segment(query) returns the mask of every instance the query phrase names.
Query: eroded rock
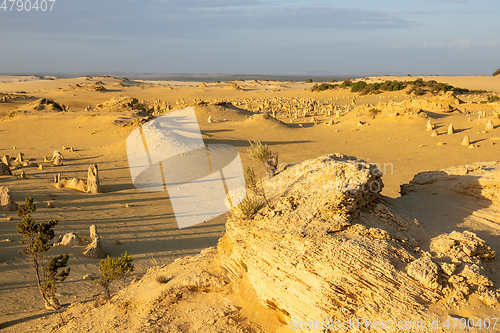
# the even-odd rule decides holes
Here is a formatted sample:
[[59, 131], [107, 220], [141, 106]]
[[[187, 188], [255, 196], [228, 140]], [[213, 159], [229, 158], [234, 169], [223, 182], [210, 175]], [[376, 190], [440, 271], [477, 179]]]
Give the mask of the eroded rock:
[[80, 236], [75, 233], [67, 233], [63, 236], [59, 236], [58, 242], [55, 243], [54, 246], [68, 246], [70, 247], [75, 246], [82, 246], [83, 242]]
[[431, 258], [427, 256], [424, 256], [410, 263], [406, 268], [409, 275], [421, 283], [424, 287], [435, 290], [439, 287], [438, 280], [438, 275], [439, 269], [437, 264], [433, 262]]
[[12, 173], [8, 165], [2, 162], [0, 162], [0, 175], [12, 175]]
[[[339, 320], [358, 317], [384, 317], [388, 320], [399, 315], [408, 317], [408, 313], [423, 308], [423, 304], [439, 299], [439, 293], [424, 286], [406, 273], [404, 267], [415, 259], [411, 253], [401, 246], [401, 241], [394, 239], [392, 229], [401, 230], [395, 219], [391, 219], [389, 229], [379, 215], [388, 215], [389, 208], [380, 206], [375, 213], [373, 206], [383, 185], [380, 178], [380, 173], [375, 166], [357, 159], [339, 155], [328, 155], [289, 167], [263, 184], [265, 191], [268, 195], [269, 207], [262, 208], [252, 219], [241, 219], [235, 216], [228, 218], [225, 235], [220, 239], [218, 248], [222, 266], [230, 280], [248, 279], [255, 290], [261, 303], [285, 315], [300, 320], [311, 320], [315, 318], [334, 317]], [[430, 278], [428, 284], [435, 287]], [[400, 221], [406, 224], [412, 221]]]
[[101, 192], [99, 179], [98, 172], [98, 168], [96, 164], [94, 164], [89, 166], [88, 172], [88, 176], [86, 180], [77, 178], [66, 179], [62, 179], [60, 174], [54, 175], [54, 186], [57, 188], [65, 188], [74, 189], [82, 192], [96, 194]]
[[0, 211], [16, 211], [17, 209], [17, 205], [13, 200], [10, 194], [10, 192], [7, 186], [0, 186]]
[[440, 235], [431, 240], [430, 250], [435, 253], [439, 258], [448, 257], [470, 263], [478, 263], [485, 260], [490, 260], [495, 257], [495, 253], [490, 246], [486, 245], [486, 242], [480, 238], [474, 233], [467, 230], [463, 232], [454, 231], [449, 234]]
[[90, 241], [83, 253], [85, 256], [93, 258], [105, 258], [106, 256], [102, 246], [100, 237], [97, 231], [97, 227], [93, 224], [90, 228]]

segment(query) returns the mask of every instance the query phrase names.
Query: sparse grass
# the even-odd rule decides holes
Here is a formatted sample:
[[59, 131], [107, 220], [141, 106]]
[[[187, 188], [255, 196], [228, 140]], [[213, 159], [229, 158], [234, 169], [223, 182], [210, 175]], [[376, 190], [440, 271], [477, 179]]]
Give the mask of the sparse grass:
[[256, 142], [249, 141], [250, 147], [247, 151], [249, 158], [255, 161], [264, 163], [267, 172], [270, 176], [274, 176], [277, 172], [278, 160], [278, 152], [272, 151], [270, 149], [265, 143], [264, 145], [259, 141], [254, 141]]
[[258, 180], [257, 176], [254, 169], [250, 166], [246, 166], [244, 169], [244, 174], [245, 180], [247, 187], [253, 190], [256, 188]]
[[160, 284], [164, 284], [168, 283], [171, 279], [172, 278], [169, 278], [163, 275], [160, 275], [156, 277], [156, 281]]
[[7, 115], [8, 118], [13, 118], [15, 116], [16, 112], [13, 110], [11, 110]]
[[237, 208], [243, 217], [247, 218], [251, 218], [254, 215], [263, 207], [265, 203], [264, 202], [260, 197], [254, 196], [247, 196], [238, 206]]

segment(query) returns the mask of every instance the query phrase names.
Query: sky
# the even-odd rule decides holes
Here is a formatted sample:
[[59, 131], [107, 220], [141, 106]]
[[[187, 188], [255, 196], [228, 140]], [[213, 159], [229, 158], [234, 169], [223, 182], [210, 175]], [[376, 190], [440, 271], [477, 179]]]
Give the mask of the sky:
[[[500, 0], [336, 0], [330, 1], [274, 0], [57, 0], [53, 3], [42, 0], [19, 0], [10, 11], [12, 0], [0, 0], [0, 73], [34, 74], [40, 73], [192, 73], [259, 74], [388, 74], [491, 75], [500, 65]], [[52, 11], [26, 11], [28, 3], [45, 2]], [[17, 11], [18, 2], [25, 3], [22, 11]]]

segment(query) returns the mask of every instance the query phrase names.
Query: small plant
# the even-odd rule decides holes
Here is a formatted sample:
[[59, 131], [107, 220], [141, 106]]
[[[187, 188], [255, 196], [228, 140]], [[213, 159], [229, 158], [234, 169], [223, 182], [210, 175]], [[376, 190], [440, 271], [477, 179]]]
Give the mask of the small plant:
[[278, 161], [278, 152], [271, 151], [267, 145], [263, 144], [259, 141], [253, 142], [249, 140], [250, 146], [247, 152], [249, 158], [255, 161], [259, 161], [264, 163], [266, 168], [267, 172], [271, 177], [275, 175], [277, 171]]
[[125, 254], [113, 259], [108, 255], [106, 259], [102, 259], [99, 264], [99, 271], [101, 275], [98, 279], [94, 280], [96, 284], [104, 289], [106, 299], [111, 299], [111, 291], [110, 287], [112, 282], [116, 280], [120, 281], [124, 285], [126, 278], [134, 271], [133, 258], [125, 252]]
[[309, 83], [313, 83], [313, 80], [310, 78], [309, 78], [304, 82]]
[[11, 118], [15, 116], [16, 112], [13, 110], [11, 110], [7, 115], [8, 118]]
[[69, 258], [68, 254], [56, 256], [49, 261], [47, 266], [44, 266], [44, 253], [48, 251], [52, 245], [47, 243], [54, 238], [54, 226], [58, 224], [58, 220], [52, 220], [46, 223], [35, 223], [31, 214], [37, 210], [33, 202], [33, 198], [29, 195], [25, 200], [25, 205], [18, 207], [17, 215], [22, 218], [22, 222], [17, 225], [17, 232], [26, 239], [20, 242], [27, 245], [23, 250], [24, 254], [31, 258], [39, 291], [47, 309], [58, 311], [61, 307], [55, 295], [56, 289], [56, 283], [64, 281], [69, 274], [70, 268], [63, 270], [67, 265]]
[[82, 233], [79, 234], [79, 236], [84, 244], [89, 244], [90, 242], [89, 236], [86, 234], [82, 232]]
[[254, 169], [250, 166], [246, 166], [244, 169], [244, 176], [247, 187], [253, 190], [256, 188], [258, 180]]
[[248, 196], [238, 205], [238, 209], [242, 216], [246, 218], [249, 218], [256, 214], [264, 205], [265, 204], [263, 200], [259, 197], [255, 196]]
[[373, 118], [375, 118], [377, 114], [381, 112], [382, 111], [376, 108], [371, 108], [369, 111]]
[[496, 76], [500, 75], [500, 68], [498, 69], [491, 75]]

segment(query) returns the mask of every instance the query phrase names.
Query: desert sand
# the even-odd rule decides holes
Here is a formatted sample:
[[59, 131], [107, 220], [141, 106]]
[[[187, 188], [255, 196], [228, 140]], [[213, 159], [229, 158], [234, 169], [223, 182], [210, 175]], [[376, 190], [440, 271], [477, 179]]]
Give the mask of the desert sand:
[[[352, 315], [403, 319], [458, 316], [475, 319], [500, 316], [499, 305], [476, 290], [480, 284], [469, 283], [470, 292], [449, 302], [454, 290], [439, 290], [412, 275], [404, 266], [430, 253], [433, 261], [442, 264], [430, 242], [436, 237], [454, 232], [472, 231], [496, 253], [500, 252], [500, 166], [500, 106], [499, 101], [489, 103], [486, 97], [500, 94], [500, 77], [421, 77], [473, 90], [487, 90], [483, 93], [407, 95], [405, 90], [364, 95], [345, 89], [310, 92], [314, 83], [269, 81], [189, 82], [134, 81], [106, 76], [48, 80], [31, 77], [0, 77], [0, 154], [16, 158], [21, 152], [29, 164], [0, 177], [0, 186], [7, 186], [15, 203], [22, 204], [28, 195], [34, 197], [37, 210], [33, 215], [36, 221], [59, 220], [55, 235], [72, 233], [88, 235], [90, 226], [96, 224], [105, 253], [115, 258], [126, 251], [134, 257], [134, 282], [110, 303], [94, 308], [92, 304], [95, 285], [83, 276], [98, 273], [99, 259], [82, 256], [84, 246], [54, 247], [47, 253], [51, 255], [69, 252], [71, 272], [67, 280], [60, 284], [58, 292], [69, 322], [58, 332], [185, 332], [207, 331], [222, 332], [290, 332], [289, 321], [292, 315], [307, 321], [329, 313], [345, 320]], [[256, 259], [235, 236], [253, 232], [232, 212], [190, 228], [179, 230], [166, 192], [143, 192], [134, 188], [129, 171], [125, 141], [130, 132], [151, 118], [193, 105], [206, 144], [223, 143], [238, 147], [243, 165], [255, 165], [259, 175], [265, 179], [263, 166], [254, 164], [246, 154], [250, 141], [260, 141], [279, 153], [280, 164], [293, 164], [336, 153], [374, 164], [382, 173], [383, 191], [370, 198], [358, 197], [359, 205], [352, 209], [339, 229], [338, 244], [349, 239], [383, 239], [385, 246], [404, 249], [394, 271], [382, 269], [377, 273], [400, 282], [381, 284], [378, 289], [393, 293], [394, 298], [384, 302], [380, 294], [364, 295], [355, 302], [336, 300], [351, 310], [336, 313], [325, 300], [333, 291], [322, 285], [289, 287], [288, 280]], [[20, 220], [15, 211], [0, 211], [0, 330], [7, 332], [49, 332], [56, 329], [58, 317], [44, 310], [29, 263], [23, 254], [16, 228]], [[86, 178], [89, 165], [98, 165], [101, 194], [54, 187], [54, 176]], [[263, 219], [262, 232], [254, 237], [263, 243], [247, 243], [270, 253], [266, 241], [277, 243], [265, 221], [278, 224], [284, 238], [295, 239], [295, 231], [286, 230], [265, 208], [259, 216]], [[486, 260], [471, 260], [481, 266], [492, 290], [500, 288], [500, 266], [497, 258]], [[303, 263], [325, 267], [325, 272], [303, 277], [309, 282], [334, 270], [310, 252], [318, 247], [303, 247]], [[364, 293], [355, 284], [338, 281], [337, 294]], [[417, 79], [391, 76], [366, 78], [367, 82]], [[245, 270], [230, 270], [236, 260], [254, 263]], [[61, 165], [54, 165], [52, 158], [55, 149], [65, 156]], [[299, 306], [301, 297], [326, 302]], [[275, 268], [281, 261], [271, 255], [265, 261]], [[410, 225], [386, 226], [390, 218]], [[396, 306], [403, 296], [411, 298], [405, 306]], [[305, 291], [320, 286], [321, 292], [306, 295]], [[164, 284], [156, 282], [159, 275], [171, 278]], [[285, 194], [277, 194], [270, 201], [277, 204]], [[304, 230], [313, 226], [301, 215]], [[342, 268], [336, 274], [349, 276], [349, 268]], [[409, 289], [398, 296], [398, 283]], [[365, 232], [359, 225], [384, 231]], [[378, 311], [368, 306], [362, 312], [360, 304], [373, 304]], [[379, 279], [365, 276], [368, 285]], [[439, 267], [440, 280], [447, 268]], [[288, 182], [294, 176], [281, 172]], [[478, 162], [494, 162], [466, 168]], [[413, 300], [413, 293], [422, 297], [420, 301]], [[307, 197], [297, 188], [297, 197]], [[143, 106], [153, 110], [149, 113], [142, 112]], [[447, 135], [451, 123], [455, 130]], [[470, 142], [463, 146], [465, 135]]]

